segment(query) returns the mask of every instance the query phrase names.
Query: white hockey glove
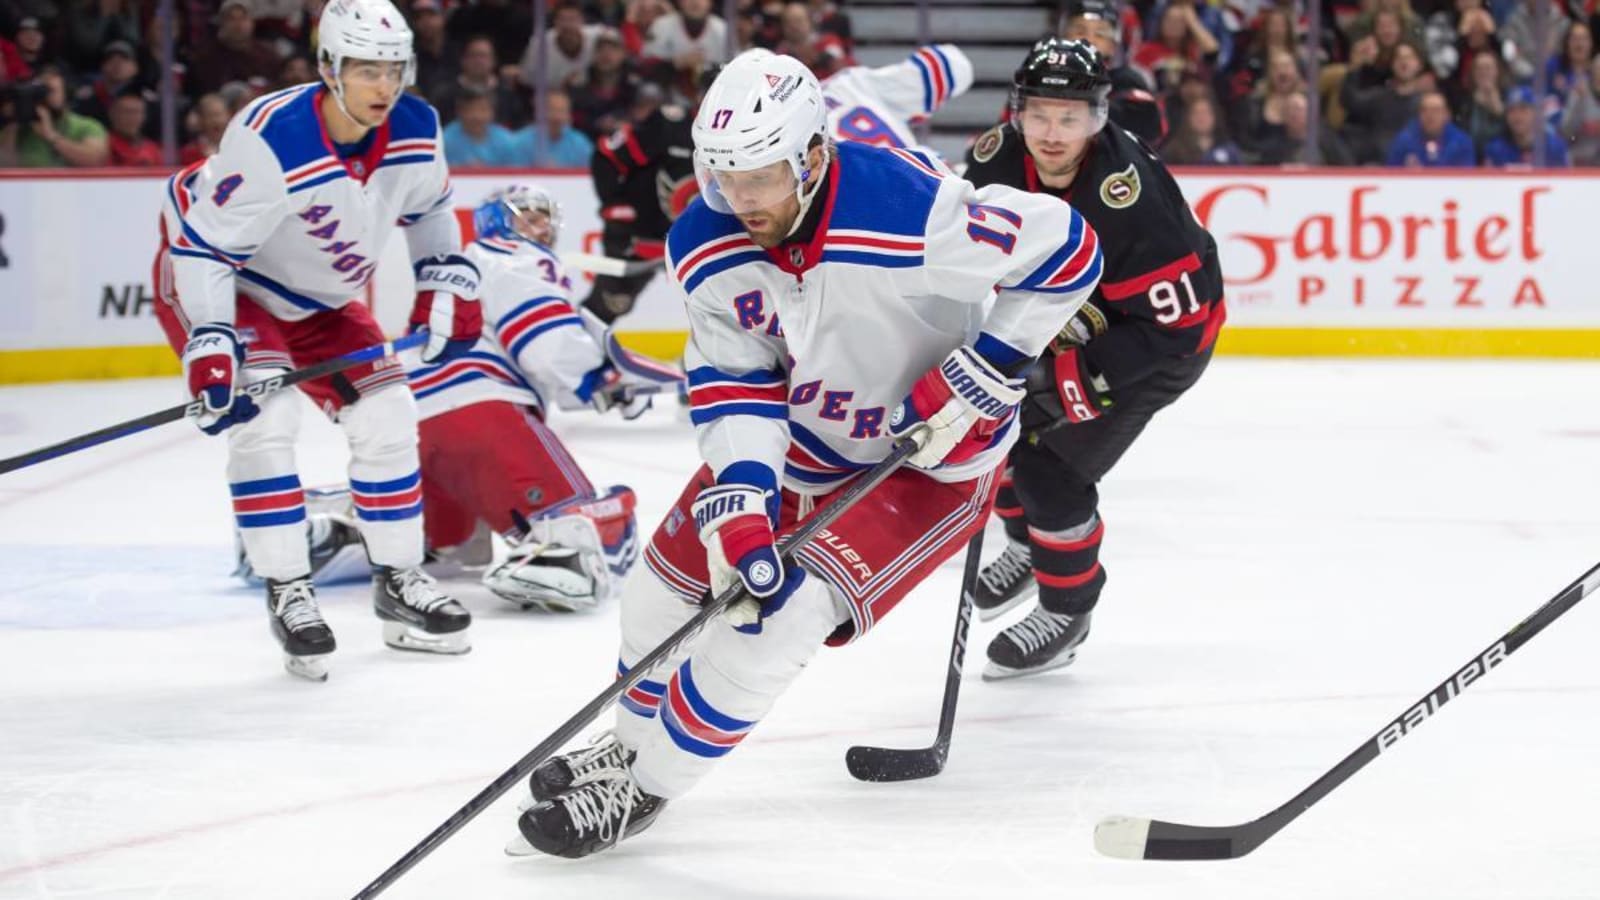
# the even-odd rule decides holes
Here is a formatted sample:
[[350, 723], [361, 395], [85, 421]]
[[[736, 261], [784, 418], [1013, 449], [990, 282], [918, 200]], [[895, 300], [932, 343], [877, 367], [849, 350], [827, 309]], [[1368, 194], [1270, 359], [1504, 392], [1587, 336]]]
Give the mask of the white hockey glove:
[[201, 412], [195, 419], [203, 432], [214, 435], [252, 419], [259, 413], [259, 408], [250, 396], [235, 396], [235, 387], [241, 383], [240, 372], [245, 356], [245, 351], [234, 328], [227, 323], [209, 323], [195, 326], [190, 332], [181, 357], [184, 379], [190, 396], [202, 402]]
[[908, 459], [911, 464], [920, 468], [931, 468], [943, 463], [959, 463], [983, 451], [1016, 410], [1024, 395], [1022, 379], [1004, 377], [970, 347], [962, 346], [951, 352], [942, 363], [922, 376], [891, 417], [890, 432], [899, 438], [925, 424], [930, 431], [921, 448]]
[[418, 260], [414, 266], [417, 293], [409, 322], [411, 332], [425, 327], [431, 332], [421, 354], [422, 361], [427, 364], [447, 362], [468, 352], [481, 336], [483, 327], [481, 307], [477, 299], [479, 284], [479, 270], [467, 257], [457, 254], [443, 254]]

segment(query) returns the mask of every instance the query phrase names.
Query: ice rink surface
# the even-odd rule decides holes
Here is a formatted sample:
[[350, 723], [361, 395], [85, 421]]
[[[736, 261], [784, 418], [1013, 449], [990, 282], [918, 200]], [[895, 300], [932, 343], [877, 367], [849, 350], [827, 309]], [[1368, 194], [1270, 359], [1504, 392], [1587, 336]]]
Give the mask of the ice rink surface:
[[[1222, 357], [1192, 393], [1163, 415], [1102, 487], [1108, 586], [1080, 661], [1051, 675], [991, 685], [976, 677], [996, 623], [976, 625], [950, 763], [941, 777], [897, 786], [854, 783], [841, 761], [849, 744], [925, 745], [933, 735], [960, 569], [953, 559], [862, 643], [823, 653], [749, 740], [643, 835], [591, 860], [508, 859], [500, 848], [514, 830], [514, 795], [477, 819], [385, 895], [397, 898], [1228, 898], [1600, 898], [1600, 609], [1582, 604], [1409, 738], [1248, 858], [1228, 863], [1121, 862], [1096, 856], [1090, 835], [1099, 817], [1118, 812], [1207, 825], [1246, 821], [1283, 802], [1600, 558], [1600, 364], [1263, 361]], [[467, 581], [452, 584], [477, 616], [466, 658], [415, 657], [383, 648], [364, 585], [323, 590], [323, 606], [341, 644], [326, 685], [285, 675], [257, 591], [234, 583], [223, 445], [179, 423], [0, 478], [0, 898], [339, 898], [351, 895], [609, 683], [615, 664], [615, 606], [587, 616], [524, 615]], [[649, 530], [696, 464], [691, 433], [667, 409], [639, 423], [572, 415], [555, 423], [596, 482], [632, 484]], [[177, 401], [177, 379], [0, 389], [0, 457]], [[340, 433], [310, 415], [301, 476], [308, 486], [342, 479]]]

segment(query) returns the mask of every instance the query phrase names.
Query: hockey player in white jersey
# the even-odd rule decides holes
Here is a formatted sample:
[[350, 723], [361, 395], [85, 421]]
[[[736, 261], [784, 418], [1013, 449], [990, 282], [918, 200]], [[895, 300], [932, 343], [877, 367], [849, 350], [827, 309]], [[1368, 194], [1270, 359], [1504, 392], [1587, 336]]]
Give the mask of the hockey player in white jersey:
[[905, 61], [882, 67], [853, 66], [834, 73], [822, 82], [830, 134], [838, 141], [849, 141], [894, 148], [918, 147], [920, 142], [911, 127], [934, 113], [949, 100], [966, 92], [973, 83], [973, 66], [962, 50], [952, 44], [931, 44], [917, 48]]
[[[476, 238], [464, 252], [480, 271], [480, 302], [484, 315], [483, 334], [469, 352], [444, 363], [425, 364], [414, 351], [401, 355], [419, 411], [425, 535], [430, 556], [442, 562], [487, 563], [491, 529], [513, 542], [509, 555], [482, 578], [493, 593], [519, 606], [554, 611], [588, 610], [607, 597], [638, 555], [633, 491], [620, 485], [600, 494], [544, 419], [551, 404], [565, 410], [615, 410], [629, 420], [648, 410], [654, 392], [676, 392], [684, 377], [680, 371], [623, 349], [605, 327], [573, 309], [570, 280], [556, 252], [562, 209], [548, 192], [533, 184], [515, 184], [492, 192], [474, 211]], [[342, 579], [362, 555], [346, 490], [313, 491], [309, 536], [317, 583]]]
[[[232, 119], [216, 154], [177, 173], [168, 182], [154, 272], [161, 325], [181, 357], [188, 391], [205, 404], [199, 425], [210, 433], [228, 432], [227, 476], [235, 514], [252, 567], [266, 579], [270, 623], [292, 673], [323, 680], [335, 640], [318, 608], [309, 574], [304, 498], [294, 455], [300, 400], [287, 393], [273, 394], [259, 404], [233, 394], [241, 385], [383, 342], [384, 336], [360, 296], [397, 221], [404, 229], [418, 284], [412, 324], [430, 328], [424, 358], [437, 363], [469, 350], [481, 330], [476, 266], [462, 254], [436, 112], [426, 102], [404, 92], [415, 71], [411, 31], [389, 0], [332, 0], [322, 11], [319, 26], [319, 82], [293, 87], [256, 99]], [[373, 563], [374, 605], [391, 647], [454, 654], [468, 651], [470, 614], [422, 572], [423, 537], [416, 408], [397, 360], [389, 358], [300, 386], [346, 432], [355, 512]]]
[[[740, 581], [751, 598], [623, 696], [614, 728], [584, 750], [550, 759], [532, 774], [533, 805], [518, 818], [520, 837], [509, 849], [575, 857], [601, 850], [653, 823], [667, 800], [683, 795], [744, 739], [823, 644], [844, 644], [863, 635], [981, 526], [995, 495], [998, 469], [1016, 436], [1022, 373], [1095, 288], [1101, 265], [1096, 236], [1079, 215], [1058, 199], [998, 186], [978, 190], [913, 151], [830, 142], [822, 92], [811, 73], [793, 57], [745, 54], [723, 69], [694, 121], [695, 161], [702, 192], [668, 234], [668, 268], [687, 296], [691, 408], [704, 464], [669, 511], [623, 590], [619, 672], [624, 672], [689, 619], [704, 596]], [[774, 541], [887, 454], [895, 436], [925, 429], [925, 441], [910, 462], [855, 505], [785, 568]]]

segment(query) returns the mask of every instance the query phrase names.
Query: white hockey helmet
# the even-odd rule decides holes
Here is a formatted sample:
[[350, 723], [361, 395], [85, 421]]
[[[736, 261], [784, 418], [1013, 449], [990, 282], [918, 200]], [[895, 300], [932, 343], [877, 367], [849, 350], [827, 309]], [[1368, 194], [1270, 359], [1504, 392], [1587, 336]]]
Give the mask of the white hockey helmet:
[[338, 77], [346, 59], [404, 63], [403, 88], [413, 84], [416, 68], [412, 32], [403, 15], [389, 0], [331, 0], [323, 9], [317, 28], [319, 69], [332, 76], [336, 92], [343, 94]]
[[727, 214], [736, 211], [717, 183], [716, 173], [747, 172], [785, 161], [794, 177], [794, 185], [783, 184], [784, 192], [793, 192], [805, 204], [809, 198], [802, 192], [808, 175], [807, 156], [814, 139], [827, 140], [827, 112], [820, 86], [812, 72], [796, 58], [757, 49], [741, 53], [723, 68], [704, 96], [693, 124], [694, 166], [702, 195], [713, 209]]

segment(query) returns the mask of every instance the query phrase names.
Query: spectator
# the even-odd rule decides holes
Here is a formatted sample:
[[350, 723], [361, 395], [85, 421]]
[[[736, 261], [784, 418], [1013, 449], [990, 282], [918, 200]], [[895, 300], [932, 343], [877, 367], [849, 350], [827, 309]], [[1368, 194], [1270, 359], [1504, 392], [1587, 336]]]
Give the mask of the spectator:
[[414, 49], [416, 56], [416, 75], [414, 89], [421, 97], [432, 97], [459, 74], [459, 55], [450, 41], [445, 28], [445, 19], [437, 0], [416, 0], [413, 4], [411, 25], [414, 37]]
[[1188, 100], [1184, 105], [1181, 120], [1162, 146], [1161, 155], [1167, 164], [1215, 166], [1238, 165], [1242, 160], [1238, 147], [1229, 141], [1219, 121], [1215, 104], [1209, 96], [1199, 96]]
[[1563, 111], [1561, 130], [1571, 143], [1570, 154], [1575, 165], [1589, 167], [1600, 165], [1600, 55], [1591, 60], [1589, 77], [1572, 85], [1569, 91], [1566, 105]]
[[[1506, 130], [1500, 135], [1490, 140], [1484, 150], [1484, 165], [1496, 167], [1517, 166], [1553, 167], [1568, 167], [1570, 162], [1565, 141], [1538, 113], [1538, 104], [1531, 88], [1518, 85], [1509, 91], [1506, 98]], [[1535, 150], [1540, 129], [1544, 132], [1544, 155], [1542, 163], [1538, 159]]]
[[271, 89], [276, 90], [304, 84], [319, 80], [315, 66], [308, 55], [295, 53], [283, 58]]
[[546, 112], [543, 122], [531, 124], [517, 135], [525, 144], [523, 155], [532, 166], [550, 168], [587, 168], [594, 150], [593, 141], [571, 126], [572, 119], [571, 100], [565, 92], [553, 91], [546, 96]]
[[162, 30], [158, 20], [154, 21], [145, 30], [140, 55], [140, 84], [159, 93], [164, 77], [171, 72], [175, 91], [179, 94], [180, 109], [184, 106], [188, 97], [189, 56], [182, 38], [188, 33], [184, 21], [184, 5], [177, 5], [173, 23], [174, 61], [169, 65], [166, 59]]
[[303, 0], [247, 0], [254, 18], [256, 35], [271, 44], [280, 56], [289, 56], [310, 48], [305, 27], [307, 1]]
[[[445, 30], [451, 43], [458, 46], [474, 35], [490, 35], [494, 41], [496, 59], [506, 61], [532, 59], [530, 43], [533, 32], [532, 4], [526, 0], [456, 0], [443, 4], [450, 8]], [[533, 86], [536, 73], [531, 63], [526, 66], [525, 78], [516, 64], [508, 64], [499, 77], [508, 80], [523, 78], [526, 85]], [[583, 18], [580, 10], [577, 18]]]
[[[577, 0], [561, 0], [553, 11], [551, 25], [545, 36], [546, 55], [544, 76], [549, 87], [560, 87], [568, 84], [591, 64], [601, 27], [584, 24], [583, 11]], [[521, 59], [520, 71], [523, 83], [531, 87], [538, 83], [538, 48], [530, 41]]]
[[1163, 11], [1155, 34], [1140, 46], [1133, 58], [1134, 63], [1152, 73], [1159, 91], [1164, 93], [1176, 87], [1186, 72], [1206, 73], [1210, 70], [1205, 61], [1218, 51], [1219, 43], [1200, 21], [1191, 2], [1174, 2]]
[[[35, 105], [33, 118], [25, 122], [14, 120], [0, 129], [0, 166], [16, 166], [32, 168], [91, 167], [104, 165], [109, 157], [105, 127], [93, 119], [74, 113], [67, 108], [66, 82], [59, 68], [50, 65], [42, 67], [32, 83], [44, 89], [41, 101]], [[17, 100], [11, 100], [8, 117], [17, 116]]]
[[1250, 101], [1245, 144], [1259, 153], [1267, 144], [1282, 141], [1284, 132], [1286, 104], [1292, 96], [1304, 99], [1306, 86], [1293, 55], [1282, 49], [1270, 53], [1266, 78], [1259, 83]]
[[1496, 53], [1481, 53], [1474, 56], [1471, 64], [1469, 89], [1465, 99], [1457, 105], [1456, 122], [1472, 140], [1480, 158], [1488, 141], [1497, 136], [1504, 130], [1505, 116], [1504, 98], [1508, 82], [1504, 63]]
[[30, 79], [43, 66], [51, 62], [51, 58], [46, 49], [46, 36], [39, 18], [31, 17], [20, 18], [14, 37], [18, 63], [7, 61], [7, 72], [12, 75], [11, 81], [24, 81]]
[[644, 50], [644, 55], [671, 62], [675, 68], [693, 78], [709, 63], [724, 63], [729, 58], [726, 52], [727, 26], [723, 19], [711, 12], [711, 0], [680, 0], [681, 11], [659, 17], [652, 23]]
[[72, 0], [71, 7], [65, 18], [67, 25], [63, 33], [66, 59], [74, 71], [82, 72], [94, 69], [98, 65], [103, 48], [116, 40], [132, 46], [138, 45], [141, 39], [139, 0]]
[[180, 150], [180, 165], [187, 165], [215, 154], [220, 146], [220, 142], [232, 115], [225, 100], [217, 92], [202, 95], [195, 105], [194, 116], [196, 120], [196, 136]]
[[517, 140], [508, 129], [494, 122], [494, 98], [489, 92], [468, 87], [462, 89], [455, 99], [456, 119], [444, 129], [443, 135], [447, 162], [453, 168], [527, 166], [527, 157]]
[[104, 124], [110, 122], [110, 109], [115, 98], [127, 88], [137, 88], [138, 67], [133, 46], [125, 41], [117, 40], [107, 44], [102, 53], [98, 75], [86, 82], [75, 92], [73, 106], [74, 112], [97, 119]]
[[[1360, 63], [1346, 77], [1341, 90], [1341, 100], [1347, 114], [1345, 133], [1358, 162], [1364, 164], [1382, 161], [1396, 134], [1414, 117], [1421, 94], [1434, 88], [1433, 75], [1425, 70], [1418, 50], [1412, 45], [1402, 43], [1395, 48], [1391, 69], [1386, 72], [1376, 66], [1369, 56], [1363, 55]], [[1354, 49], [1372, 46], [1361, 42]]]
[[510, 82], [500, 77], [492, 39], [480, 35], [468, 39], [462, 48], [458, 74], [454, 82], [441, 87], [432, 100], [443, 122], [448, 123], [456, 118], [455, 104], [464, 92], [483, 93], [493, 100], [493, 121], [513, 130], [521, 127], [529, 121], [529, 104]]
[[155, 167], [163, 165], [162, 149], [159, 143], [149, 138], [145, 133], [147, 114], [147, 102], [141, 91], [135, 87], [129, 87], [113, 98], [109, 112], [110, 127], [108, 137], [109, 165], [116, 167]]
[[1398, 33], [1394, 43], [1405, 42], [1421, 47], [1424, 43], [1424, 30], [1422, 21], [1413, 10], [1409, 0], [1377, 0], [1369, 7], [1363, 3], [1364, 10], [1346, 30], [1347, 36], [1354, 42], [1371, 35], [1376, 37], [1380, 26], [1380, 20], [1386, 17], [1393, 17]]
[[621, 29], [627, 18], [629, 4], [623, 0], [585, 0], [583, 6], [586, 22]]
[[1469, 89], [1473, 62], [1480, 56], [1492, 56], [1503, 70], [1505, 58], [1502, 53], [1502, 41], [1496, 33], [1494, 20], [1486, 9], [1476, 8], [1464, 12], [1458, 26], [1458, 38], [1455, 55], [1458, 61], [1456, 68], [1447, 74], [1451, 88], [1459, 91]]
[[1389, 147], [1385, 164], [1392, 166], [1435, 168], [1440, 167], [1471, 167], [1476, 164], [1476, 152], [1471, 138], [1450, 121], [1451, 112], [1446, 98], [1440, 91], [1429, 91], [1420, 98], [1417, 118], [1401, 130]]
[[838, 69], [855, 64], [847, 48], [837, 35], [816, 33], [809, 6], [799, 0], [794, 0], [783, 6], [780, 19], [780, 39], [773, 52], [793, 56], [808, 66], [818, 78], [825, 78]]
[[1224, 70], [1231, 66], [1234, 50], [1232, 33], [1226, 21], [1227, 17], [1221, 5], [1213, 5], [1203, 0], [1170, 0], [1170, 2], [1158, 2], [1149, 18], [1157, 23], [1162, 22], [1167, 9], [1174, 5], [1187, 6], [1194, 15], [1200, 28], [1213, 38], [1217, 46], [1216, 50], [1204, 55], [1204, 62], [1213, 69]]
[[665, 0], [630, 0], [623, 23], [617, 27], [622, 37], [625, 48], [630, 55], [637, 57], [643, 55], [645, 45], [655, 22], [673, 11], [673, 7]]
[[1589, 72], [1589, 64], [1594, 55], [1594, 45], [1590, 28], [1583, 22], [1572, 22], [1567, 28], [1560, 55], [1548, 59], [1545, 67], [1547, 88], [1550, 95], [1546, 104], [1547, 112], [1554, 120], [1558, 120], [1569, 90], [1574, 84], [1587, 82]]
[[[1537, 62], [1556, 55], [1560, 39], [1566, 30], [1567, 16], [1560, 3], [1544, 3], [1550, 12], [1549, 22], [1541, 26], [1539, 19], [1539, 9], [1544, 0], [1522, 0], [1504, 21], [1499, 31], [1506, 44], [1504, 50], [1513, 78], [1519, 82], [1531, 80], [1535, 74]], [[1542, 45], [1539, 39], [1542, 27], [1545, 38]]]
[[609, 134], [626, 121], [640, 85], [637, 75], [630, 70], [620, 36], [615, 30], [607, 29], [600, 33], [595, 43], [592, 63], [569, 89], [574, 124], [593, 141]]
[[[1308, 100], [1304, 94], [1294, 94], [1284, 102], [1284, 120], [1281, 134], [1263, 148], [1258, 161], [1265, 165], [1280, 165], [1311, 162], [1306, 153], [1310, 129]], [[1320, 163], [1329, 166], [1353, 166], [1355, 159], [1336, 131], [1324, 127], [1319, 129], [1317, 141]]]
[[244, 81], [256, 94], [264, 91], [277, 75], [281, 59], [273, 46], [254, 37], [255, 22], [253, 14], [246, 0], [224, 0], [217, 18], [217, 40], [200, 49], [195, 55], [191, 69], [191, 90], [208, 91], [232, 81]]
[[[1408, 43], [1402, 17], [1395, 10], [1379, 10], [1373, 19], [1373, 28], [1369, 36], [1375, 44], [1377, 51], [1375, 61], [1379, 66], [1386, 67], [1392, 66], [1394, 51], [1403, 43]], [[1352, 48], [1352, 61], [1355, 56], [1355, 48], [1366, 37], [1362, 37]]]

